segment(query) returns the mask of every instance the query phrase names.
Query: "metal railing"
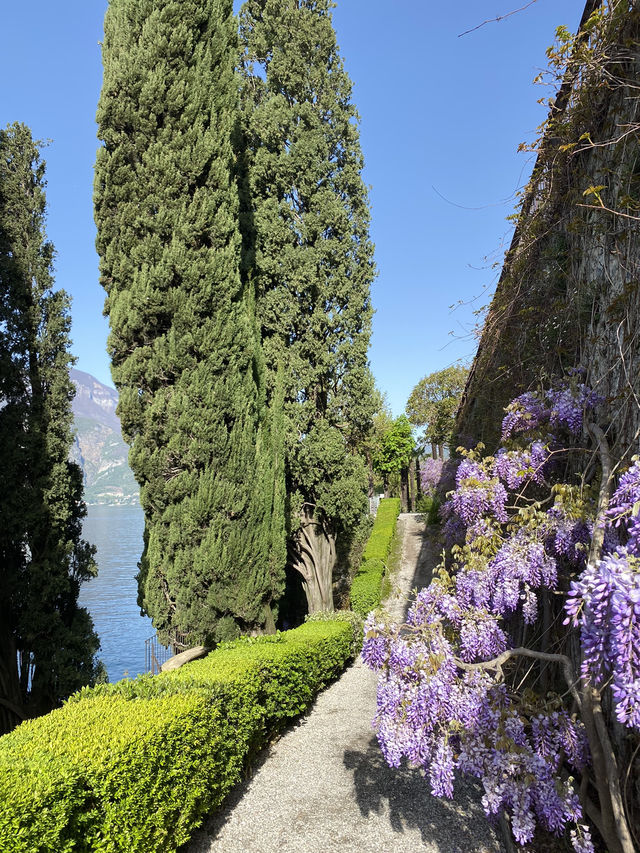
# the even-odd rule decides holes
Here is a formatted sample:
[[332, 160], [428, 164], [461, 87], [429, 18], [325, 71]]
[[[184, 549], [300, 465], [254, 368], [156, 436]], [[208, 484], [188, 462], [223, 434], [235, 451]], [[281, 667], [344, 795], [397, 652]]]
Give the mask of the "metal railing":
[[154, 674], [159, 673], [163, 664], [170, 658], [188, 648], [187, 637], [186, 633], [182, 632], [174, 632], [169, 645], [165, 646], [161, 643], [156, 634], [145, 640], [145, 671]]

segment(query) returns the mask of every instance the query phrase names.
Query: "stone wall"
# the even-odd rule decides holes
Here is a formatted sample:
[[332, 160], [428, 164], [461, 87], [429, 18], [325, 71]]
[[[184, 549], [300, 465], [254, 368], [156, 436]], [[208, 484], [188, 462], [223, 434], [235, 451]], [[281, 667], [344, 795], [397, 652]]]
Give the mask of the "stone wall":
[[520, 218], [485, 325], [458, 417], [458, 432], [484, 441], [490, 451], [497, 444], [502, 409], [514, 396], [580, 364], [587, 370], [589, 383], [607, 399], [601, 411], [602, 421], [619, 459], [637, 450], [640, 425], [640, 131], [640, 14], [638, 3], [620, 2], [607, 15], [597, 38], [585, 36], [585, 60], [570, 65], [542, 141], [533, 177], [524, 197]]

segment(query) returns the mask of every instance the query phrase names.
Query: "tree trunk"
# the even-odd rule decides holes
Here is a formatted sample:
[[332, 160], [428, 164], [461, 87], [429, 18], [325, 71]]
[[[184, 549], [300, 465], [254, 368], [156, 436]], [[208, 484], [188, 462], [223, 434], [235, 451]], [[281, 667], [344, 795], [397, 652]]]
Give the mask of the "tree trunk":
[[432, 450], [432, 458], [434, 459], [438, 459], [437, 444], [432, 442], [431, 446]]
[[17, 663], [17, 655], [14, 640], [9, 631], [5, 628], [0, 633], [0, 735], [8, 733], [27, 716], [20, 690]]
[[422, 496], [422, 490], [420, 474], [420, 457], [416, 455], [415, 460], [415, 478], [416, 500]]
[[336, 548], [335, 535], [315, 515], [313, 505], [304, 504], [301, 514], [301, 523], [290, 548], [292, 566], [302, 575], [302, 585], [306, 596], [309, 614], [321, 611], [333, 611], [333, 592], [332, 588], [333, 572], [336, 559]]
[[444, 445], [440, 444], [439, 446], [438, 444], [438, 449], [439, 459], [443, 461], [444, 461]]
[[406, 512], [410, 511], [409, 506], [410, 506], [409, 489], [409, 469], [404, 467], [401, 471], [401, 500], [402, 512]]
[[411, 510], [415, 509], [416, 501], [416, 480], [415, 476], [416, 460], [414, 456], [410, 462], [408, 473], [408, 490], [409, 506]]
[[368, 475], [368, 497], [371, 498], [374, 496], [374, 491], [375, 483], [373, 466], [371, 453], [367, 453], [366, 459], [367, 463]]

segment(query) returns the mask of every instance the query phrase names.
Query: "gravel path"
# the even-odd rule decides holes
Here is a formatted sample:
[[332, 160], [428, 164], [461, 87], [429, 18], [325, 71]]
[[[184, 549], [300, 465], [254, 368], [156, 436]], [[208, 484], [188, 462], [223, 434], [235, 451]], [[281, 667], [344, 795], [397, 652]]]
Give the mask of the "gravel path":
[[[416, 769], [391, 770], [385, 763], [370, 725], [375, 711], [376, 676], [358, 661], [342, 677], [320, 695], [310, 712], [267, 749], [252, 777], [234, 790], [224, 809], [216, 813], [184, 849], [183, 853], [370, 853], [500, 853], [503, 849], [486, 821], [474, 788], [459, 786], [455, 801], [439, 800], [430, 796], [427, 784]], [[402, 514], [399, 521], [404, 534], [402, 564], [395, 581], [395, 589], [386, 605], [395, 619], [404, 617], [409, 590], [425, 585], [437, 554], [417, 515]]]

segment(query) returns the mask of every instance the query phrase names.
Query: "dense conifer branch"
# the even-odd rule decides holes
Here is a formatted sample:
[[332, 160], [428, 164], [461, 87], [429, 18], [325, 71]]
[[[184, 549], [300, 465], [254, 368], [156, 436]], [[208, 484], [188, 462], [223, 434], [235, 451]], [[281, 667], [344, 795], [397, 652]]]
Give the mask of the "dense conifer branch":
[[243, 263], [239, 219], [238, 128], [237, 33], [230, 0], [171, 0], [112, 0], [105, 20], [104, 83], [98, 114], [100, 136], [104, 142], [96, 166], [96, 217], [102, 281], [107, 294], [113, 376], [120, 393], [119, 411], [145, 513], [145, 547], [139, 572], [140, 602], [165, 640], [175, 631], [186, 632], [192, 641], [209, 644], [244, 631], [259, 631], [274, 624], [272, 612], [282, 591], [284, 560], [283, 524], [275, 519], [282, 489], [277, 417], [265, 411], [264, 365], [256, 319], [254, 289]]
[[0, 492], [0, 709], [0, 734], [25, 717], [49, 711], [75, 690], [93, 681], [95, 673], [94, 655], [99, 646], [89, 615], [77, 602], [80, 584], [95, 574], [94, 549], [81, 539], [81, 525], [84, 514], [81, 471], [68, 458], [73, 441], [71, 402], [74, 391], [68, 372], [73, 360], [69, 354], [70, 302], [64, 291], [55, 291], [52, 273], [53, 247], [43, 230], [46, 210], [44, 164], [27, 126], [15, 124], [0, 132], [0, 436], [5, 487]]
[[343, 68], [332, 25], [329, 0], [283, 3], [278, 0], [249, 0], [242, 7], [240, 21], [242, 55], [244, 134], [248, 180], [243, 222], [258, 296], [257, 306], [267, 370], [267, 393], [272, 403], [277, 365], [282, 366], [287, 489], [291, 507], [289, 518], [291, 563], [321, 586], [312, 597], [331, 608], [331, 587], [336, 537], [347, 537], [365, 509], [366, 474], [356, 449], [370, 427], [373, 410], [373, 382], [366, 362], [371, 320], [370, 284], [374, 274], [367, 194], [361, 175], [363, 160], [358, 138], [357, 113], [351, 101], [351, 82]]

